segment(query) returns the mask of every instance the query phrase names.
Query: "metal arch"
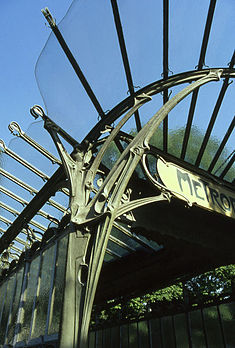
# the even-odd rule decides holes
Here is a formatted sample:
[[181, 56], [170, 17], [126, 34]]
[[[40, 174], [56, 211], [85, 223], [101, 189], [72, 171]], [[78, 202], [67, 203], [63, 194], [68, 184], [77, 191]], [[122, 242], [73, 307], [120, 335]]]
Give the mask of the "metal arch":
[[[31, 188], [26, 188], [29, 192], [37, 193], [37, 196], [31, 201], [12, 225], [0, 239], [1, 244], [0, 251], [1, 252], [9, 245], [19, 233], [21, 227], [31, 219], [42, 207], [48, 200], [51, 196], [52, 192], [57, 190], [59, 186], [57, 185], [65, 180], [65, 175], [63, 169], [59, 168], [38, 193], [37, 191]], [[204, 69], [200, 71], [189, 71], [171, 76], [167, 80], [161, 79], [146, 86], [134, 94], [137, 101], [139, 97], [144, 95], [150, 97], [161, 92], [165, 89], [185, 83], [191, 83], [207, 75], [210, 71], [214, 71], [214, 69]], [[102, 131], [106, 130], [106, 127], [111, 124], [123, 114], [131, 108], [133, 104], [133, 99], [130, 97], [127, 98], [114, 107], [108, 114], [99, 121], [87, 135], [82, 142], [81, 147], [87, 147], [87, 144], [96, 142]], [[235, 78], [235, 69], [224, 68], [222, 73], [221, 78]], [[5, 172], [0, 167], [0, 170], [4, 176]], [[16, 180], [11, 174], [11, 180]], [[9, 177], [9, 173], [6, 173], [7, 177]], [[17, 184], [23, 184], [17, 181]], [[55, 188], [52, 191], [51, 186]], [[49, 191], [47, 187], [50, 187]]]
[[[210, 71], [221, 69], [223, 70], [221, 78], [235, 78], [235, 69], [216, 67], [218, 68], [204, 69], [200, 70], [196, 71], [197, 70], [188, 71], [170, 76], [167, 80], [162, 79], [154, 82], [136, 91], [134, 97], [137, 97], [143, 94], [150, 96], [150, 97], [159, 93], [167, 89], [186, 83], [191, 83], [209, 74]], [[133, 99], [129, 96], [114, 107], [111, 111], [107, 113], [105, 117], [101, 119], [85, 137], [82, 143], [84, 145], [88, 142], [95, 142], [99, 137], [102, 131], [104, 131], [106, 126], [110, 125], [133, 106]]]
[[[136, 97], [134, 105], [121, 120], [106, 140], [95, 159], [92, 155], [92, 144], [88, 145], [84, 148], [78, 146], [71, 156], [66, 151], [57, 133], [56, 127], [44, 117], [45, 127], [51, 135], [61, 158], [70, 186], [70, 199], [71, 221], [74, 225], [69, 236], [68, 257], [66, 276], [62, 326], [60, 334], [60, 346], [85, 347], [88, 333], [91, 311], [107, 244], [114, 221], [120, 215], [143, 205], [158, 201], [169, 199], [170, 194], [162, 193], [155, 197], [140, 199], [122, 204], [122, 197], [125, 192], [128, 183], [137, 165], [148, 148], [149, 141], [156, 129], [172, 109], [189, 94], [208, 82], [219, 80], [223, 72], [222, 69], [214, 69], [206, 73], [202, 72], [203, 77], [190, 84], [165, 104], [148, 122], [140, 131], [123, 152], [109, 173], [94, 197], [90, 201], [90, 194], [93, 188], [94, 179], [103, 157], [110, 143], [115, 139], [123, 125], [141, 106], [151, 98], [151, 92], [156, 94], [156, 89], [149, 91], [148, 95], [142, 93]], [[72, 311], [70, 300], [79, 297], [79, 301], [71, 302], [77, 304]], [[73, 328], [68, 322], [74, 322]], [[68, 319], [68, 313], [73, 318]]]
[[[135, 95], [135, 104], [128, 98], [116, 107], [102, 120], [90, 131], [94, 133], [93, 143], [98, 139], [101, 131], [112, 122], [111, 118], [119, 118], [124, 112], [128, 111], [120, 121], [118, 126], [112, 131], [100, 151], [95, 160], [92, 156], [92, 145], [85, 139], [82, 146], [78, 146], [71, 156], [64, 152], [62, 144], [57, 142], [56, 129], [51, 128], [64, 165], [67, 166], [67, 174], [70, 179], [71, 188], [74, 187], [71, 203], [74, 203], [73, 215], [72, 219], [74, 224], [69, 237], [69, 245], [68, 254], [71, 261], [67, 265], [66, 277], [65, 292], [69, 299], [81, 298], [76, 302], [76, 308], [71, 307], [68, 301], [64, 301], [63, 319], [61, 333], [61, 346], [65, 345], [64, 336], [74, 341], [67, 346], [75, 347], [79, 339], [81, 348], [86, 340], [91, 308], [94, 298], [97, 284], [110, 231], [116, 217], [143, 204], [149, 204], [153, 201], [169, 199], [163, 193], [157, 197], [121, 204], [121, 199], [127, 184], [135, 168], [148, 146], [148, 140], [166, 114], [183, 98], [193, 90], [210, 81], [218, 79], [218, 69], [206, 70], [184, 73], [173, 76], [166, 81], [162, 80], [149, 85], [144, 88]], [[181, 92], [164, 105], [160, 110], [138, 134], [131, 142], [107, 177], [104, 183], [90, 202], [88, 198], [92, 188], [92, 181], [109, 143], [115, 138], [122, 126], [134, 113], [141, 105], [150, 100], [152, 95], [160, 92], [169, 86], [178, 84], [196, 81], [188, 86]], [[9, 228], [1, 239], [3, 249], [8, 246], [10, 239], [17, 237], [16, 225], [26, 224], [27, 219], [31, 219], [52, 194], [61, 187], [61, 182], [65, 180], [64, 169], [60, 167], [44, 186], [40, 192], [28, 205], [13, 225]], [[221, 76], [225, 77], [230, 76], [235, 77], [235, 71], [230, 69], [224, 69]], [[76, 207], [76, 203], [81, 199], [82, 205]], [[75, 219], [79, 210], [79, 221]], [[79, 275], [80, 282], [77, 282], [77, 275]], [[75, 322], [74, 328], [70, 323]], [[71, 286], [71, 282], [76, 284]]]
[[[89, 326], [90, 314], [91, 309], [94, 298], [103, 260], [104, 251], [106, 247], [113, 223], [116, 217], [125, 210], [124, 205], [121, 205], [121, 198], [124, 193], [129, 180], [142, 156], [148, 148], [148, 143], [151, 137], [161, 122], [172, 109], [184, 98], [195, 89], [208, 82], [219, 79], [222, 72], [223, 71], [219, 70], [211, 73], [190, 85], [185, 88], [164, 105], [150, 120], [142, 129], [127, 147], [110, 172], [97, 194], [88, 206], [87, 216], [88, 221], [91, 213], [103, 213], [105, 217], [104, 221], [98, 222], [97, 230], [94, 239], [92, 250], [92, 257], [88, 269], [88, 273], [86, 291], [84, 298], [83, 311], [80, 334], [80, 340], [81, 348], [86, 340]], [[126, 210], [141, 206], [143, 204], [148, 204], [152, 202], [153, 197], [142, 200], [132, 201], [130, 205], [126, 204]], [[163, 193], [158, 196], [154, 197], [156, 201], [163, 200], [168, 198]], [[119, 129], [122, 119], [117, 127]]]

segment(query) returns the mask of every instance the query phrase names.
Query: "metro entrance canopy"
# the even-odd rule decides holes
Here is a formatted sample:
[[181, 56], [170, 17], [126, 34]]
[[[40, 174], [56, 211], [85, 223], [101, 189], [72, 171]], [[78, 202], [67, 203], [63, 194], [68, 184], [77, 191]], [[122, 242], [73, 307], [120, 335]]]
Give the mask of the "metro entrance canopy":
[[[232, 136], [235, 120], [231, 110], [235, 56], [232, 46], [229, 66], [219, 64], [205, 68], [206, 55], [215, 11], [216, 0], [210, 0], [196, 69], [169, 75], [169, 0], [163, 0], [163, 41], [162, 78], [157, 81], [153, 78], [137, 90], [134, 85], [124, 31], [128, 33], [135, 16], [141, 16], [141, 5], [137, 5], [128, 26], [128, 5], [119, 4], [120, 12], [116, 1], [94, 3], [75, 1], [58, 27], [48, 8], [42, 11], [51, 28], [52, 33], [37, 63], [36, 76], [40, 90], [45, 101], [46, 111], [36, 104], [30, 110], [33, 117], [38, 120], [31, 128], [34, 138], [13, 121], [9, 126], [10, 131], [17, 136], [17, 141], [8, 147], [1, 141], [2, 157], [6, 158], [1, 169], [1, 224], [9, 226], [1, 229], [0, 248], [3, 267], [0, 291], [4, 295], [0, 303], [1, 327], [0, 344], [28, 346], [54, 341], [61, 347], [86, 347], [92, 307], [112, 299], [136, 296], [221, 265], [234, 263], [234, 220], [235, 216], [234, 167], [234, 140]], [[172, 131], [169, 125], [171, 116], [180, 121], [173, 124], [174, 130], [180, 129], [177, 144], [173, 144]], [[144, 69], [144, 76], [150, 74], [151, 68], [137, 62], [133, 61], [133, 71]], [[138, 47], [143, 49], [143, 42], [152, 32], [148, 30], [135, 39]], [[124, 94], [116, 87], [126, 79], [129, 96], [122, 98]], [[146, 8], [147, 19], [160, 4], [151, 0], [152, 9]], [[223, 124], [219, 132], [219, 141], [215, 140], [214, 131], [221, 118]], [[94, 41], [80, 38], [80, 48], [76, 35], [88, 36], [94, 33]], [[107, 57], [101, 49], [103, 35], [107, 41]], [[197, 107], [203, 115], [203, 122], [196, 123]], [[107, 96], [112, 107], [106, 113], [101, 105], [107, 106]], [[97, 55], [93, 48], [100, 32]], [[98, 122], [91, 127], [91, 119], [98, 116]], [[195, 145], [194, 131], [201, 140]], [[99, 64], [105, 68], [100, 79]], [[180, 116], [184, 110], [187, 116], [183, 122]], [[11, 294], [8, 301], [4, 297], [10, 290]], [[97, 64], [95, 82], [93, 68]], [[91, 21], [88, 28], [84, 18]], [[116, 66], [118, 56], [121, 68]], [[106, 71], [111, 65], [110, 77]], [[123, 5], [123, 12], [123, 28], [121, 9]], [[15, 220], [8, 218], [14, 214]], [[49, 61], [49, 68], [44, 64]]]

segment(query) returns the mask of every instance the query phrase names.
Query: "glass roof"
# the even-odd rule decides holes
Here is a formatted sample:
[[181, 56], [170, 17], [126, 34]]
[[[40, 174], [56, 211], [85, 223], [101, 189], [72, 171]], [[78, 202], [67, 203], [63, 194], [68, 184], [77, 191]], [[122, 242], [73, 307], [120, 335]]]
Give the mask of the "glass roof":
[[[131, 0], [123, 1], [110, 1], [74, 0], [70, 8], [58, 27], [70, 51], [68, 58], [53, 31], [39, 57], [35, 69], [36, 79], [45, 104], [47, 115], [78, 142], [82, 142], [99, 122], [111, 124], [130, 108], [132, 103], [120, 113], [114, 111], [116, 105], [149, 89], [155, 81], [166, 80], [179, 74], [213, 68], [225, 68], [228, 72], [220, 81], [210, 83], [186, 98], [174, 108], [159, 129], [157, 148], [177, 158], [218, 177], [231, 188], [234, 183], [235, 172], [234, 107], [234, 86], [231, 79], [235, 77], [233, 66], [235, 61], [233, 31], [233, 22], [234, 4], [230, 2], [221, 2], [200, 0], [196, 2], [182, 1], [163, 1], [151, 0], [144, 2]], [[21, 124], [11, 123], [9, 129], [15, 136], [9, 145], [1, 141], [0, 222], [0, 235], [4, 235], [15, 219], [60, 166], [60, 160], [50, 136], [43, 127], [43, 121], [35, 121], [26, 132]], [[63, 215], [69, 212], [69, 199], [67, 190], [63, 190], [50, 199], [25, 226], [15, 239], [11, 249], [17, 253], [31, 244], [32, 240], [41, 240], [43, 233], [51, 226], [57, 226]], [[132, 234], [129, 229], [116, 222], [109, 241], [105, 261], [111, 261], [136, 251], [140, 248], [152, 251], [162, 249], [158, 244]], [[167, 100], [184, 88], [187, 84], [183, 81], [152, 95], [152, 100], [141, 107], [122, 129], [124, 133], [135, 135]], [[104, 135], [98, 132], [94, 138], [101, 139]], [[66, 143], [68, 153], [72, 151], [72, 147]], [[78, 63], [71, 65], [71, 57]]]
[[[209, 68], [233, 66], [234, 54], [232, 7], [231, 3], [222, 4], [215, 1], [201, 1], [194, 3], [186, 1], [174, 2], [150, 0], [147, 7], [144, 2], [128, 1], [100, 1], [96, 3], [90, 0], [75, 0], [58, 27], [96, 98], [98, 105], [97, 107], [84, 89], [84, 83], [79, 79], [52, 32], [38, 60], [36, 67], [36, 78], [50, 117], [78, 141], [82, 141], [85, 136], [103, 115], [109, 115], [109, 111], [129, 95], [139, 91], [150, 83], [184, 72]], [[197, 95], [189, 96], [174, 109], [165, 123], [165, 138], [168, 138], [168, 145], [163, 139], [162, 147], [174, 155], [199, 166], [204, 153], [210, 150], [210, 143], [215, 144], [210, 155], [214, 157], [230, 125], [234, 126], [234, 85], [221, 79], [221, 81], [203, 86]], [[163, 96], [157, 95], [139, 111], [140, 123], [142, 127], [162, 105], [165, 100], [183, 89], [184, 85], [179, 85], [163, 92]], [[200, 135], [196, 150], [191, 148], [190, 140], [187, 148], [186, 143], [188, 135], [181, 133], [179, 151], [173, 151], [171, 145], [171, 133], [180, 128], [197, 129]], [[234, 135], [232, 131], [226, 143], [226, 150], [222, 151], [213, 172], [218, 170], [217, 175], [221, 174], [234, 150]], [[127, 133], [136, 128], [136, 123], [133, 117], [124, 128]], [[225, 178], [230, 182], [234, 176], [234, 163], [230, 172]], [[202, 139], [206, 133], [212, 139], [208, 142]], [[194, 151], [194, 158], [190, 159], [187, 152]], [[222, 162], [226, 163], [219, 169]]]

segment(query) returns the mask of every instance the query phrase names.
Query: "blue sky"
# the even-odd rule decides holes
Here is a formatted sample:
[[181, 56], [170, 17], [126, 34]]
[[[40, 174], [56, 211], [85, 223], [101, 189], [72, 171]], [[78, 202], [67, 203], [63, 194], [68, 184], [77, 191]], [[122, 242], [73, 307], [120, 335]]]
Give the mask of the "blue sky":
[[40, 10], [47, 6], [60, 22], [70, 4], [71, 0], [39, 0], [35, 1], [27, 0], [10, 0], [1, 2], [0, 6], [1, 10], [1, 21], [0, 42], [1, 46], [0, 53], [0, 70], [1, 74], [0, 83], [0, 92], [1, 96], [0, 111], [1, 118], [0, 133], [0, 137], [7, 141], [11, 138], [7, 127], [10, 121], [14, 120], [20, 123], [23, 129], [27, 129], [32, 120], [29, 114], [29, 108], [36, 103], [42, 104], [42, 100], [37, 87], [34, 72], [35, 65], [39, 55], [50, 33], [50, 29], [45, 26], [45, 20]]
[[[0, 61], [1, 77], [0, 82], [1, 102], [0, 106], [1, 120], [0, 136], [8, 142], [10, 136], [7, 126], [14, 119], [26, 130], [32, 121], [28, 108], [35, 104], [43, 104], [34, 75], [35, 63], [51, 31], [46, 25], [40, 9], [48, 6], [58, 24], [66, 12], [71, 2], [70, 0], [42, 0], [38, 1], [22, 0], [9, 0], [1, 3], [1, 29], [0, 38], [1, 46]], [[128, 89], [123, 68], [109, 1], [79, 0], [74, 8], [75, 15], [71, 15], [61, 26], [64, 35], [105, 111], [127, 96]], [[131, 0], [118, 2], [134, 84], [137, 88], [161, 78], [162, 68], [162, 0], [152, 0], [142, 1]], [[56, 41], [52, 39], [52, 50], [45, 54], [40, 68], [46, 79], [41, 81], [48, 103], [48, 109], [52, 118], [79, 140], [81, 140], [97, 120], [98, 116], [95, 112]], [[209, 0], [190, 1], [186, 0], [171, 0], [170, 6], [169, 61], [169, 69], [175, 73], [194, 69], [197, 64], [209, 4]], [[231, 0], [224, 0], [217, 2], [205, 64], [209, 66], [226, 66], [232, 56], [234, 45], [234, 18], [235, 2]], [[220, 85], [210, 87], [210, 92], [201, 93], [202, 100], [195, 117], [195, 124], [202, 128], [206, 128], [214, 102], [219, 90]], [[225, 126], [233, 118], [234, 107], [228, 98], [222, 111], [226, 117], [218, 121], [214, 131], [216, 136], [223, 137]], [[186, 110], [185, 117], [171, 116], [169, 127], [184, 126], [187, 114], [187, 104], [183, 104], [176, 111], [181, 113]], [[144, 123], [156, 110], [149, 106], [147, 115], [143, 114]], [[159, 107], [162, 102], [160, 95], [153, 108]], [[202, 106], [206, 111], [202, 112]]]

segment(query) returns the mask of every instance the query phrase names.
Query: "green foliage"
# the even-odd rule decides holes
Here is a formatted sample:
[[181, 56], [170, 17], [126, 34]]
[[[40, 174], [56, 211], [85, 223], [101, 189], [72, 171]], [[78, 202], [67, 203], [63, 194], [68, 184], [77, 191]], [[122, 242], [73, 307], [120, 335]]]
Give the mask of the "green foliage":
[[[195, 162], [205, 135], [204, 132], [197, 127], [192, 125], [189, 139], [188, 146], [185, 160], [193, 165]], [[173, 130], [169, 130], [168, 137], [168, 152], [176, 157], [180, 157], [185, 130], [185, 128], [181, 127]], [[219, 139], [215, 137], [210, 137], [200, 164], [200, 167], [205, 170], [207, 170], [215, 154], [219, 147], [220, 143]], [[110, 169], [116, 161], [120, 155], [120, 153], [117, 147], [113, 141], [104, 155], [103, 163]], [[150, 140], [150, 144], [162, 150], [163, 138], [163, 133], [161, 125], [156, 131]], [[229, 150], [225, 148], [223, 152], [217, 162], [214, 171], [222, 165], [225, 161], [229, 154]], [[226, 176], [226, 181], [233, 181], [235, 174], [235, 169], [231, 168]], [[134, 138], [137, 134], [135, 129], [131, 129], [130, 133]], [[223, 165], [218, 174], [220, 174], [224, 168]], [[123, 142], [122, 145], [127, 146]]]
[[[109, 301], [107, 308], [98, 313], [97, 317], [100, 324], [107, 321], [116, 322], [120, 320], [135, 320], [143, 317], [148, 313], [152, 311], [157, 311], [160, 315], [165, 313], [166, 310], [175, 310], [180, 307], [180, 312], [186, 305], [186, 303], [193, 307], [199, 303], [210, 303], [214, 300], [225, 298], [232, 294], [232, 283], [235, 279], [235, 265], [229, 265], [220, 267], [214, 270], [200, 275], [189, 280], [183, 284], [181, 282], [159, 290], [134, 298], [122, 303], [117, 303], [113, 300]], [[95, 324], [94, 319], [92, 324]]]
[[222, 293], [225, 294], [231, 292], [231, 283], [235, 276], [235, 265], [229, 265], [227, 266], [223, 266], [211, 271], [193, 278], [186, 283], [186, 287], [191, 297], [207, 297], [205, 296], [215, 297]]

